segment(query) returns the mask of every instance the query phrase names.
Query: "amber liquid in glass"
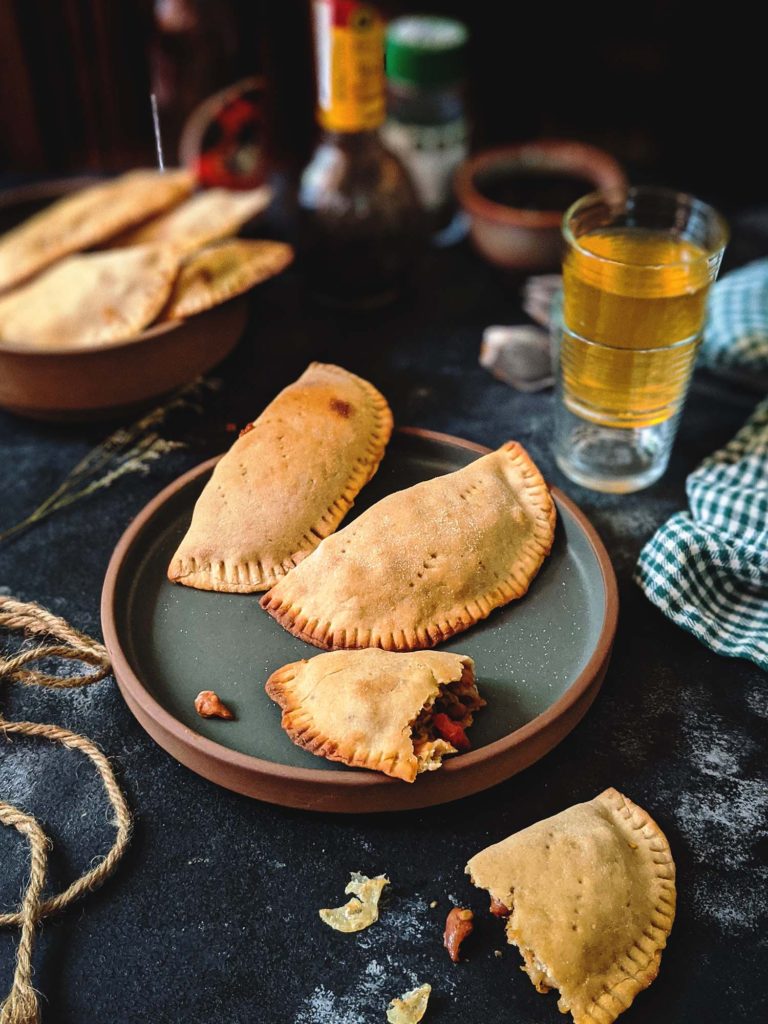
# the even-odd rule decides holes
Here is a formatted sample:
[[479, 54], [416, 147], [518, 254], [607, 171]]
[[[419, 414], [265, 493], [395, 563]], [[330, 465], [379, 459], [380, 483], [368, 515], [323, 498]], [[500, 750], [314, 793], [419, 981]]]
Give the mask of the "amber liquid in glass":
[[676, 414], [682, 402], [699, 343], [711, 275], [706, 251], [694, 243], [666, 232], [624, 226], [590, 232], [577, 237], [578, 248], [570, 245], [564, 261], [564, 326], [561, 354], [565, 406], [582, 418], [610, 427], [645, 427], [661, 423]]

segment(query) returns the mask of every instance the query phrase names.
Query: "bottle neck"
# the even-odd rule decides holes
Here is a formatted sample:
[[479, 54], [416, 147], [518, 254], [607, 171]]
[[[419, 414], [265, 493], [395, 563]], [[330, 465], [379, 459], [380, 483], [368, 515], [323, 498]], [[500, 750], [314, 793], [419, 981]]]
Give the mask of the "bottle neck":
[[349, 152], [359, 153], [368, 150], [383, 147], [383, 142], [378, 128], [364, 129], [356, 131], [341, 131], [322, 128], [320, 137], [322, 142], [335, 146]]

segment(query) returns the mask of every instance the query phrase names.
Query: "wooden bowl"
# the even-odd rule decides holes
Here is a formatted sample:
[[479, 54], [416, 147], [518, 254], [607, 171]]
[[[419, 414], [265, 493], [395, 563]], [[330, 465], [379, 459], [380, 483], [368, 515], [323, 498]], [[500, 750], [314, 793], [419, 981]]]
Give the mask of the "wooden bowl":
[[[86, 346], [54, 351], [36, 350], [0, 340], [0, 408], [35, 419], [71, 421], [109, 417], [156, 400], [206, 373], [233, 349], [243, 333], [247, 317], [247, 296], [241, 296], [186, 320], [151, 326], [134, 338], [101, 347]], [[27, 186], [0, 194], [0, 230], [7, 230], [55, 199], [94, 182], [94, 178], [76, 178]]]
[[490, 262], [503, 269], [513, 271], [542, 271], [555, 269], [559, 265], [561, 252], [561, 223], [565, 210], [541, 209], [524, 209], [493, 200], [483, 193], [481, 185], [484, 178], [505, 175], [562, 175], [585, 183], [585, 192], [626, 188], [626, 178], [618, 162], [607, 153], [590, 145], [572, 141], [542, 140], [524, 144], [499, 147], [482, 151], [469, 158], [458, 169], [455, 184], [457, 197], [469, 220], [471, 238], [476, 249]]

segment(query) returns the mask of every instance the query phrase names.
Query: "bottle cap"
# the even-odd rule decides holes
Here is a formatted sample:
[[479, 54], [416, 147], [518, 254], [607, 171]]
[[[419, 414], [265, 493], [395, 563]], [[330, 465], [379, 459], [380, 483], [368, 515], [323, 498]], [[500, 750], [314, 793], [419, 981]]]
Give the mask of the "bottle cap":
[[397, 18], [388, 25], [386, 40], [386, 71], [388, 79], [424, 86], [436, 86], [458, 81], [463, 77], [465, 51], [469, 33], [464, 24], [456, 20], [437, 16], [415, 15]]

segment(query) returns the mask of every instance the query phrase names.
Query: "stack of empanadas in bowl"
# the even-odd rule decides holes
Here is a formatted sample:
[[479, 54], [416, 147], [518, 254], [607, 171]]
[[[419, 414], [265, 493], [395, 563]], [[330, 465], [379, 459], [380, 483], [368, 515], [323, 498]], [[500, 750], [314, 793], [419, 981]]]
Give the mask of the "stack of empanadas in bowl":
[[174, 582], [199, 589], [243, 593], [266, 591], [260, 605], [294, 636], [332, 653], [281, 667], [270, 676], [266, 691], [283, 707], [282, 726], [294, 742], [318, 755], [413, 782], [417, 775], [440, 767], [443, 757], [470, 748], [466, 730], [484, 703], [475, 683], [472, 659], [459, 654], [423, 652], [473, 625], [526, 592], [552, 547], [556, 517], [553, 499], [539, 471], [520, 444], [512, 442], [458, 470], [386, 496], [336, 533], [357, 494], [378, 469], [393, 425], [386, 399], [368, 382], [336, 366], [313, 363], [299, 380], [282, 391], [220, 460], [197, 501], [189, 527], [171, 561], [167, 575]]
[[575, 1024], [611, 1024], [657, 976], [662, 953], [674, 921], [676, 899], [675, 866], [666, 837], [649, 814], [615, 789], [608, 789], [589, 802], [578, 804], [535, 824], [482, 851], [470, 859], [466, 869], [474, 885], [489, 892], [492, 914], [505, 919], [508, 942], [518, 947], [524, 959], [523, 968], [540, 994], [557, 988], [560, 1011], [571, 1014]]
[[280, 242], [229, 238], [268, 205], [271, 193], [265, 186], [245, 193], [214, 189], [191, 196], [195, 180], [189, 172], [140, 170], [90, 186], [59, 200], [0, 238], [0, 342], [31, 350], [44, 351], [91, 348], [139, 338], [148, 326], [189, 317], [230, 299], [283, 270], [293, 259], [292, 247]]

